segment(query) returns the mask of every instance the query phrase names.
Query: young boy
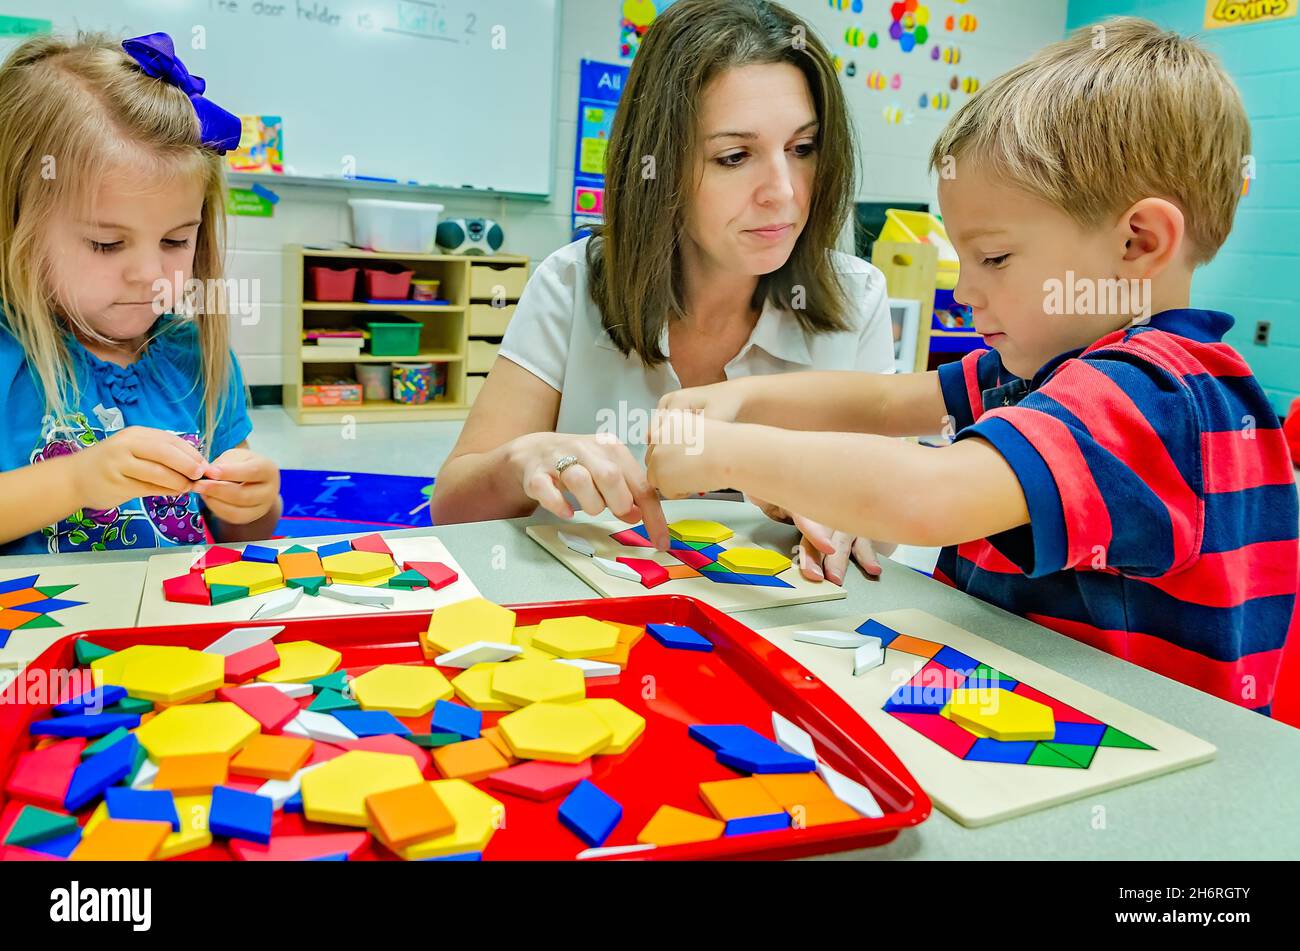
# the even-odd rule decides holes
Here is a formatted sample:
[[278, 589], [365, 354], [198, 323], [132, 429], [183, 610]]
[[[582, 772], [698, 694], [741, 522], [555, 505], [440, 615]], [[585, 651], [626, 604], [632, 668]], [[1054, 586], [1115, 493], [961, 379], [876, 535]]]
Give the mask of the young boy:
[[[1215, 255], [1231, 228], [1251, 133], [1238, 94], [1216, 60], [1193, 42], [1126, 17], [1052, 45], [990, 84], [957, 113], [933, 148], [940, 203], [962, 265], [956, 299], [973, 307], [975, 326], [991, 347], [931, 373], [889, 376], [813, 372], [739, 380], [670, 394], [660, 409], [701, 411], [705, 417], [690, 446], [673, 442], [663, 413], [648, 461], [651, 481], [670, 497], [727, 484], [815, 521], [877, 540], [945, 547], [935, 575], [956, 587], [1118, 656], [1248, 708], [1268, 712], [1297, 594], [1298, 510], [1292, 468], [1277, 416], [1241, 356], [1221, 340], [1234, 320], [1225, 314], [1189, 308], [1192, 272]], [[936, 450], [886, 437], [943, 432], [956, 433], [954, 444]]]

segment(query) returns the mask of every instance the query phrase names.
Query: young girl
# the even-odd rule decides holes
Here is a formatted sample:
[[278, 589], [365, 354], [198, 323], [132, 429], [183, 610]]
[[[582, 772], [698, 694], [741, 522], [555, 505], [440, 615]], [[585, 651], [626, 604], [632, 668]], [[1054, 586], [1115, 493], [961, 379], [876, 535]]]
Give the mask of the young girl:
[[199, 312], [181, 290], [221, 279], [223, 236], [222, 154], [239, 142], [239, 119], [203, 98], [203, 80], [190, 76], [164, 33], [122, 42], [93, 37], [75, 42], [39, 37], [19, 46], [0, 68], [0, 433], [0, 554], [148, 548], [203, 543], [206, 529], [222, 541], [269, 537], [280, 515], [278, 468], [246, 447], [250, 427], [239, 368], [229, 351], [226, 313]]

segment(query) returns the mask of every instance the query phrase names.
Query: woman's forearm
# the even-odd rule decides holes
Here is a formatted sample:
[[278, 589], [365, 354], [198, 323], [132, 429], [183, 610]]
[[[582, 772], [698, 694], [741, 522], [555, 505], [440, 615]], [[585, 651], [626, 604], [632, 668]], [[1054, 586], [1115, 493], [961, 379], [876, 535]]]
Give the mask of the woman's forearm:
[[514, 440], [490, 450], [459, 455], [448, 460], [439, 472], [430, 502], [430, 511], [433, 524], [438, 525], [528, 516], [537, 508], [537, 502], [524, 493], [514, 458]]

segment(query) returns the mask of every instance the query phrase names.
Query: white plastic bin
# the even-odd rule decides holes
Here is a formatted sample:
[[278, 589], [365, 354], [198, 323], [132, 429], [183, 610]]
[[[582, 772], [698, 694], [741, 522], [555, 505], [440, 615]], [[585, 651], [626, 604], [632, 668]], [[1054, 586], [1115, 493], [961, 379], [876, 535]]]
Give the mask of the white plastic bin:
[[445, 206], [441, 204], [372, 199], [348, 199], [353, 219], [355, 243], [360, 247], [379, 252], [433, 253], [435, 249], [435, 235], [440, 216]]

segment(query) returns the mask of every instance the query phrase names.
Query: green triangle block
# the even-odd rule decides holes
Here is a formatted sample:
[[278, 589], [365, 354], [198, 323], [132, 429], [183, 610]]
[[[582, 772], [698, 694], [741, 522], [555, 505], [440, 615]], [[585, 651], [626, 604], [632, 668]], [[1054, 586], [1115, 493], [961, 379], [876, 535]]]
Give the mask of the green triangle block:
[[971, 676], [974, 680], [1011, 680], [1015, 679], [986, 664], [980, 663]]
[[1064, 754], [1060, 748], [1068, 745], [1039, 742], [1035, 747], [1027, 761], [1027, 765], [1067, 768], [1083, 768], [1079, 763]]
[[109, 713], [134, 714], [143, 714], [153, 710], [154, 704], [147, 700], [131, 697], [127, 697], [118, 703], [106, 708], [104, 712]]
[[1099, 745], [1103, 747], [1151, 750], [1154, 748], [1131, 736], [1108, 725]]
[[84, 748], [81, 754], [83, 760], [106, 749], [127, 736], [128, 732], [124, 727], [119, 727]]
[[45, 615], [39, 615], [34, 618], [19, 626], [16, 630], [26, 630], [42, 628], [61, 628], [63, 625], [52, 617]]
[[328, 690], [341, 694], [346, 688], [348, 681], [348, 675], [346, 670], [339, 670], [327, 675], [308, 681], [317, 693]]
[[67, 585], [45, 586], [35, 588], [37, 591], [49, 598], [56, 598], [67, 591], [78, 586], [75, 584]]
[[38, 844], [70, 833], [78, 828], [77, 817], [58, 814], [35, 806], [27, 805], [22, 810], [5, 839], [3, 844], [23, 847]]
[[123, 780], [122, 785], [129, 786], [134, 782], [140, 770], [148, 758], [148, 753], [144, 746], [137, 744], [135, 751], [133, 765], [131, 770], [127, 777]]
[[308, 596], [317, 596], [320, 590], [326, 583], [325, 577], [312, 577], [306, 578], [287, 579], [287, 585], [291, 588], [301, 588]]
[[1089, 767], [1096, 753], [1097, 747], [1090, 745], [1062, 743], [1051, 741], [1045, 744], [1053, 750], [1083, 768]]
[[216, 605], [226, 603], [248, 597], [248, 591], [246, 587], [221, 584], [210, 584], [211, 604]]
[[84, 639], [78, 639], [75, 643], [75, 657], [78, 665], [89, 665], [94, 661], [112, 655], [115, 651], [94, 644]]
[[283, 551], [282, 554], [297, 554], [312, 553], [313, 550], [300, 545], [295, 545], [290, 548]]
[[389, 578], [386, 585], [391, 588], [398, 588], [410, 590], [430, 586], [427, 578], [419, 572], [414, 570], [408, 570]]
[[697, 569], [702, 572], [733, 573], [730, 569], [720, 563], [715, 562]]
[[[682, 543], [687, 545], [693, 549], [699, 551], [711, 547], [713, 543], [701, 543], [682, 541]], [[682, 540], [678, 539], [676, 540], [680, 541]]]
[[308, 707], [309, 711], [326, 713], [336, 710], [343, 710], [358, 709], [360, 705], [356, 700], [348, 698], [335, 690], [325, 689], [319, 692]]
[[458, 734], [452, 733], [434, 733], [430, 734], [416, 734], [406, 738], [410, 741], [424, 748], [435, 748], [461, 742], [464, 738]]

